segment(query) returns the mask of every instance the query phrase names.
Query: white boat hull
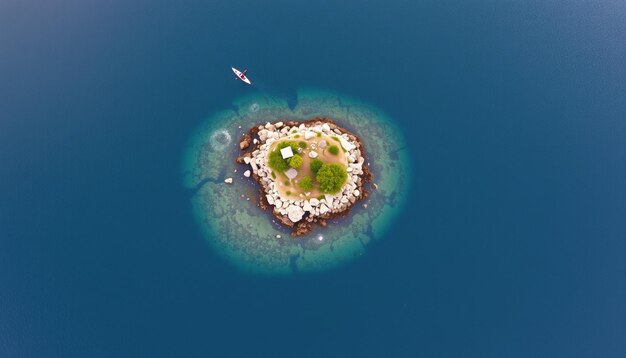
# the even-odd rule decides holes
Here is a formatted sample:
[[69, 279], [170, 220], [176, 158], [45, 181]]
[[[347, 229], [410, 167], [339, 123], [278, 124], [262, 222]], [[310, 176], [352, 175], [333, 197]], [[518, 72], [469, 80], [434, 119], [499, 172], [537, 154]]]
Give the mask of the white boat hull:
[[231, 67], [231, 68], [236, 75], [238, 79], [239, 79], [248, 84], [251, 84], [251, 81], [241, 72], [240, 71], [233, 67]]

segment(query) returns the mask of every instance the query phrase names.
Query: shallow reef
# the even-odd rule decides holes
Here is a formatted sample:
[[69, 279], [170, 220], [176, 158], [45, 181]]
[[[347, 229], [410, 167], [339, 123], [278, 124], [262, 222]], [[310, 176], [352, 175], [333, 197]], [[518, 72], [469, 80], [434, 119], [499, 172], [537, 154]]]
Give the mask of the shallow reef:
[[[363, 102], [330, 92], [303, 89], [298, 91], [297, 104], [291, 110], [287, 100], [267, 95], [254, 95], [235, 100], [233, 109], [215, 113], [200, 125], [191, 137], [184, 151], [182, 162], [183, 185], [192, 192], [191, 199], [194, 214], [210, 245], [227, 261], [247, 272], [265, 274], [290, 274], [325, 270], [350, 261], [364, 254], [368, 245], [374, 240], [381, 240], [399, 212], [404, 209], [404, 200], [408, 195], [411, 172], [409, 155], [403, 133], [383, 112]], [[250, 127], [262, 123], [284, 120], [302, 121], [314, 117], [330, 117], [338, 124], [358, 136], [365, 145], [374, 188], [368, 197], [353, 208], [348, 215], [330, 220], [328, 227], [317, 227], [308, 235], [296, 238], [290, 237], [288, 229], [276, 222], [273, 216], [260, 208], [258, 187], [252, 178], [244, 176], [244, 169], [234, 161], [240, 154], [238, 138], [242, 137]]]

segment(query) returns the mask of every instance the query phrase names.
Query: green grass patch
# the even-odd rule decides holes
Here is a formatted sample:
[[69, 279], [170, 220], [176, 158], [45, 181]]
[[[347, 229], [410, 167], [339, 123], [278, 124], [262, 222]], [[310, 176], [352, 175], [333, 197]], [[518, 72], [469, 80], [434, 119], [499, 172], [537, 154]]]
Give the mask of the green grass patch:
[[339, 151], [339, 150], [338, 146], [334, 145], [331, 145], [328, 149], [329, 152], [333, 155], [338, 155]]
[[272, 178], [275, 179], [276, 179], [276, 175], [274, 171], [272, 171], [271, 174]]
[[290, 196], [292, 194], [291, 191], [286, 191], [286, 195]]
[[340, 142], [340, 139], [336, 136], [332, 136], [331, 138], [338, 142]]
[[285, 186], [290, 186], [290, 181], [289, 180], [285, 180], [284, 183]]
[[322, 133], [317, 133], [316, 135], [318, 138], [322, 136]]
[[304, 141], [300, 141], [298, 144], [299, 147], [304, 149], [307, 148], [307, 143]]

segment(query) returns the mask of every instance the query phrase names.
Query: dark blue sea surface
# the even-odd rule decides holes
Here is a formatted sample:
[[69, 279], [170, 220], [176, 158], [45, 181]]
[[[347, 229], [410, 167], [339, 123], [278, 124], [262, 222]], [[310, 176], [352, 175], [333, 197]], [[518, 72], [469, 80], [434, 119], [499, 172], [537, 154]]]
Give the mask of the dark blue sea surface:
[[[626, 6], [622, 1], [201, 1], [8, 1], [0, 2], [0, 357], [626, 357]], [[324, 273], [281, 278], [246, 275], [221, 260], [204, 239], [191, 213], [190, 193], [181, 186], [180, 163], [185, 143], [198, 125], [214, 111], [228, 108], [235, 98], [262, 91], [294, 100], [297, 87], [325, 88], [379, 106], [405, 130], [414, 164], [413, 187], [406, 209], [384, 240], [373, 243], [361, 259]], [[229, 67], [248, 68], [252, 87], [235, 80]]]

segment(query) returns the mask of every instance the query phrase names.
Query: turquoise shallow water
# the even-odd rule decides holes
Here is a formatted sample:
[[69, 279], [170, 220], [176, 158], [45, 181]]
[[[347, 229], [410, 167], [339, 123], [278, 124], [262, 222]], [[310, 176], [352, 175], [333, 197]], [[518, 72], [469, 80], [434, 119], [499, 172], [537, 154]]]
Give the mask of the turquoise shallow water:
[[[192, 137], [183, 157], [183, 181], [185, 186], [194, 192], [192, 199], [194, 214], [208, 242], [224, 259], [245, 271], [266, 274], [287, 274], [322, 271], [362, 256], [372, 241], [381, 239], [405, 204], [411, 179], [411, 162], [405, 139], [392, 119], [371, 105], [332, 92], [303, 89], [298, 92], [296, 102], [290, 105], [286, 99], [268, 95], [257, 95], [240, 98], [234, 101], [235, 108], [211, 115]], [[376, 187], [366, 201], [357, 203], [347, 217], [332, 220], [327, 228], [317, 227], [310, 235], [298, 238], [291, 238], [288, 231], [275, 222], [269, 214], [258, 207], [258, 186], [250, 179], [243, 176], [244, 168], [234, 162], [239, 154], [239, 139], [250, 127], [280, 120], [307, 120], [318, 116], [329, 117], [361, 138]], [[223, 180], [228, 177], [234, 178], [233, 185], [226, 185]]]
[[[461, 0], [315, 1], [164, 1], [0, 0], [0, 357], [108, 358], [113, 357], [318, 357], [549, 358], [626, 357], [626, 259], [626, 160], [626, 1]], [[193, 216], [194, 184], [181, 186], [181, 157], [192, 136], [203, 133], [202, 126], [239, 108], [238, 102], [271, 96], [294, 107], [301, 87], [322, 88], [361, 101], [398, 127], [406, 139], [412, 174], [402, 210], [391, 212], [381, 236], [358, 248], [364, 255], [339, 260], [333, 269], [312, 270], [310, 274], [260, 274], [260, 265], [235, 266], [243, 262], [237, 251], [233, 263]], [[235, 80], [229, 67], [248, 68], [253, 87]], [[234, 141], [238, 128], [229, 127]]]

